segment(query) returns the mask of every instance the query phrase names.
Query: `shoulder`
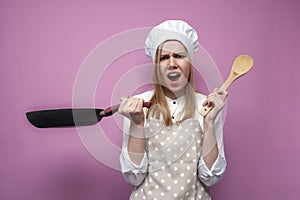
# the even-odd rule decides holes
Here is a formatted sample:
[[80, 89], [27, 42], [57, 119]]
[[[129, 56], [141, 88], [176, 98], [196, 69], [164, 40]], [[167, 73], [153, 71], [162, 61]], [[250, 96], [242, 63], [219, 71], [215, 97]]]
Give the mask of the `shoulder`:
[[149, 101], [152, 97], [154, 93], [154, 90], [149, 90], [151, 91], [147, 91], [143, 93], [135, 95], [133, 96], [139, 98], [144, 99], [144, 101]]
[[207, 96], [201, 93], [197, 92], [195, 92], [195, 97], [197, 102], [203, 102], [207, 97]]

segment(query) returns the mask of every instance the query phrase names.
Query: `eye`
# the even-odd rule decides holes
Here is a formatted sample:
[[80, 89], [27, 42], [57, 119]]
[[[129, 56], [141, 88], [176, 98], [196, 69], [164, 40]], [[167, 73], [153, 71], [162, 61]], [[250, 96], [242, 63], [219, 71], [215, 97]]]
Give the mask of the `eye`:
[[186, 57], [186, 55], [184, 54], [174, 54], [174, 56], [173, 54], [174, 58], [181, 59]]
[[169, 59], [170, 56], [168, 55], [161, 55], [160, 57], [160, 61], [163, 61]]

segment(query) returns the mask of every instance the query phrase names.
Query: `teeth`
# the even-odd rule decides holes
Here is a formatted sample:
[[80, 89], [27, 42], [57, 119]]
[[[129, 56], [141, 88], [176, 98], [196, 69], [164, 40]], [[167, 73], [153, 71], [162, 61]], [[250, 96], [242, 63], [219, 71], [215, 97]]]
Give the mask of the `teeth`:
[[178, 73], [170, 73], [169, 75], [168, 73], [168, 78], [172, 80], [175, 80], [179, 78], [180, 76], [180, 74]]

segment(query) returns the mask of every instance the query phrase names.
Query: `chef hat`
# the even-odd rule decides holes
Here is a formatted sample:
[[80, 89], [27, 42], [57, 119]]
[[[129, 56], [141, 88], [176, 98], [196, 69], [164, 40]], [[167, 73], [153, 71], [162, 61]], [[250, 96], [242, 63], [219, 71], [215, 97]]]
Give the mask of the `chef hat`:
[[151, 58], [154, 63], [157, 48], [158, 48], [161, 43], [166, 41], [169, 40], [177, 40], [181, 42], [186, 48], [190, 56], [191, 60], [192, 63], [193, 61], [193, 54], [198, 50], [199, 44], [198, 40], [198, 36], [195, 30], [187, 23], [181, 20], [167, 20], [153, 28], [148, 35], [145, 41], [145, 47], [146, 55]]

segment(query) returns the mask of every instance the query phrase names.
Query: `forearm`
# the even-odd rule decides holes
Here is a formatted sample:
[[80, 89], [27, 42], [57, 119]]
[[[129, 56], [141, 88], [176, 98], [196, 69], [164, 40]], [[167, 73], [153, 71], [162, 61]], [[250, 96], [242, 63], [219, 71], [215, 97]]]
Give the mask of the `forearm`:
[[128, 151], [131, 161], [137, 165], [139, 165], [141, 162], [144, 156], [145, 148], [145, 143], [144, 128], [143, 126], [139, 126], [132, 123], [131, 123], [129, 136], [128, 145]]
[[208, 169], [212, 169], [211, 168], [215, 162], [218, 156], [218, 148], [216, 140], [214, 124], [213, 120], [208, 122], [204, 122], [204, 132], [203, 147], [202, 156], [203, 154], [203, 159]]

